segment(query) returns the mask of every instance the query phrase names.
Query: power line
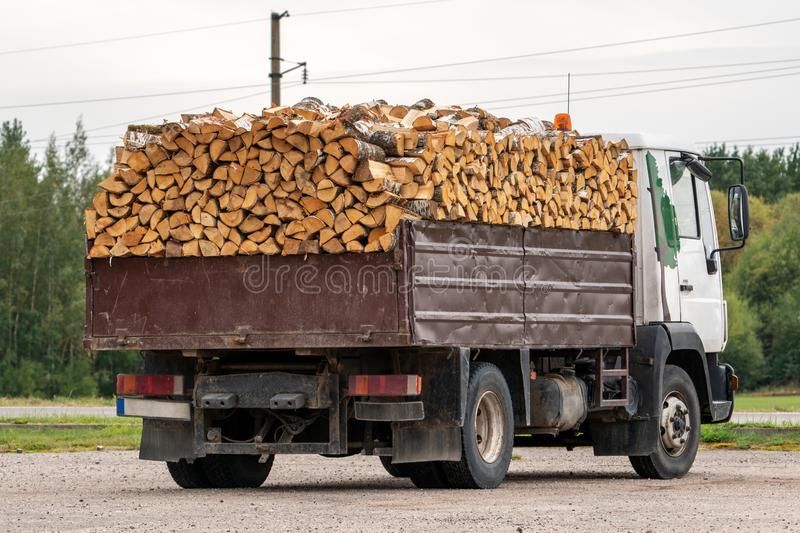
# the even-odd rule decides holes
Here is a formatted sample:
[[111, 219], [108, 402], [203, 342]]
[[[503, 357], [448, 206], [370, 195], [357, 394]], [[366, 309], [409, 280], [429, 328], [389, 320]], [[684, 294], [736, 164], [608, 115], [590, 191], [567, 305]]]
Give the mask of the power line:
[[265, 88], [269, 85], [265, 83], [260, 84], [254, 84], [212, 88], [155, 93], [107, 97], [102, 97], [85, 99], [58, 101], [22, 104], [6, 105], [0, 105], [0, 109], [6, 109], [29, 108], [53, 106], [79, 104], [138, 99], [203, 93], [256, 88]]
[[[149, 116], [112, 124], [85, 129], [84, 132], [91, 132], [116, 127], [126, 126], [132, 124], [143, 121], [160, 119], [171, 115], [189, 112], [199, 108], [206, 108], [223, 104], [235, 101], [243, 100], [257, 96], [263, 96], [263, 91], [249, 94], [209, 103], [197, 105], [179, 110]], [[31, 142], [36, 142], [47, 141], [49, 137], [32, 140]], [[57, 138], [67, 137], [73, 134], [62, 134], [53, 136]], [[290, 88], [301, 84], [300, 82], [292, 85], [289, 85], [285, 88]]]
[[[361, 80], [337, 81], [310, 81], [311, 84], [327, 85], [378, 84], [432, 83], [491, 81], [505, 81], [539, 79], [558, 79], [567, 77], [567, 73], [548, 74], [517, 76], [504, 76], [456, 78], [422, 79]], [[570, 73], [574, 77], [590, 77], [653, 73], [720, 68], [729, 68], [733, 67], [795, 62], [800, 61], [800, 57], [791, 59], [759, 61], [736, 63], [657, 68], [614, 71], [608, 71], [577, 73]]]
[[800, 135], [789, 135], [785, 136], [764, 137], [750, 138], [728, 139], [723, 140], [697, 141], [700, 144], [725, 143], [741, 142], [752, 141], [768, 141], [784, 139], [800, 139]]
[[270, 19], [267, 17], [252, 19], [209, 25], [140, 34], [91, 40], [34, 47], [0, 51], [0, 56], [49, 50], [70, 48], [140, 39], [167, 35], [201, 31], [226, 27], [264, 22]]
[[[742, 144], [736, 143], [730, 143], [731, 146], [735, 146], [739, 147], [743, 146], [748, 147], [752, 147], [773, 146], [777, 147], [786, 146], [792, 147], [800, 144], [800, 139], [796, 140], [798, 141], [790, 142], [762, 143], [746, 143]], [[711, 143], [716, 145], [725, 144], [729, 144], [724, 142], [718, 143]], [[711, 145], [705, 147], [706, 149], [711, 147]], [[702, 142], [697, 144], [703, 144]]]
[[[667, 80], [652, 82], [616, 86], [582, 90], [578, 91], [572, 91], [572, 94], [582, 94], [605, 91], [636, 88], [694, 81], [700, 81], [705, 80], [764, 73], [789, 70], [799, 68], [799, 64], [794, 66], [739, 72], [689, 78], [685, 78], [674, 80]], [[483, 104], [544, 98], [566, 95], [563, 91], [558, 93], [543, 94], [524, 97], [514, 97], [489, 100], [471, 101], [477, 104]]]
[[697, 36], [726, 32], [791, 23], [800, 21], [800, 17], [796, 17], [750, 24], [733, 26], [646, 38], [560, 49], [551, 50], [514, 55], [446, 63], [383, 70], [364, 73], [355, 73], [324, 77], [316, 81], [322, 81], [407, 72], [477, 64], [535, 57], [598, 49], [602, 49], [635, 44], [639, 44]]
[[[7, 109], [16, 109], [68, 105], [139, 99], [225, 91], [255, 88], [266, 88], [269, 84], [249, 84], [243, 85], [153, 93], [82, 99], [7, 105], [0, 105], [0, 110]], [[800, 58], [788, 59], [709, 65], [698, 65], [678, 67], [583, 73], [573, 73], [573, 77], [583, 77], [606, 76], [691, 70], [770, 64], [781, 64], [791, 62], [800, 62]], [[454, 78], [419, 80], [382, 80], [311, 82], [317, 84], [349, 84], [424, 83], [495, 81], [559, 78], [563, 77], [567, 74], [543, 74], [543, 75], [465, 78]], [[557, 94], [547, 96], [557, 96]]]
[[454, 0], [423, 0], [419, 1], [390, 4], [349, 8], [309, 12], [305, 12], [294, 14], [290, 14], [290, 17], [295, 18], [299, 17], [332, 14], [380, 9], [411, 6], [424, 4], [428, 5], [438, 3], [451, 2]]
[[[177, 34], [202, 31], [228, 27], [267, 22], [271, 17], [259, 17], [257, 18], [192, 27], [139, 34], [82, 41], [0, 51], [0, 56], [60, 49], [71, 48], [149, 38]], [[407, 6], [413, 5], [439, 3], [453, 0], [430, 0], [412, 2], [354, 8], [348, 8], [336, 10], [298, 13], [291, 16], [298, 17], [354, 11], [378, 9]]]
[[[622, 96], [645, 94], [660, 92], [664, 92], [692, 88], [722, 85], [767, 79], [781, 78], [800, 75], [800, 72], [788, 73], [732, 80], [689, 85], [684, 86], [659, 88], [639, 91], [633, 91], [602, 95], [589, 96], [577, 98], [573, 98], [572, 101], [581, 101], [612, 98]], [[496, 106], [490, 108], [494, 110], [547, 105], [565, 103], [565, 99], [542, 102], [538, 102], [518, 104], [505, 106]]]

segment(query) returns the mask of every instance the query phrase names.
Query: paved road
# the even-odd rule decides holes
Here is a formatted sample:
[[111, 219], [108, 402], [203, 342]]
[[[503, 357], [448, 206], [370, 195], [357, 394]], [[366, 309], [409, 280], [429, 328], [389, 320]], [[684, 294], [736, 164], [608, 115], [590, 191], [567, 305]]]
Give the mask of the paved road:
[[317, 456], [278, 456], [270, 477], [261, 489], [188, 491], [176, 488], [162, 463], [137, 461], [135, 452], [93, 452], [54, 454], [0, 454], [0, 529], [14, 531], [43, 530], [76, 531], [237, 531], [249, 529], [263, 531], [496, 531], [513, 533], [535, 531], [800, 531], [800, 453], [702, 450], [688, 477], [667, 482], [637, 479], [625, 458], [595, 458], [589, 449], [563, 450], [541, 448], [514, 450], [521, 457], [513, 462], [507, 481], [496, 491], [416, 490], [408, 480], [390, 478], [374, 457], [356, 456], [343, 459], [328, 459]]
[[762, 423], [785, 424], [800, 425], [800, 412], [735, 412], [731, 421], [735, 423], [740, 423], [755, 422]]
[[85, 407], [63, 406], [10, 406], [8, 407], [0, 407], [0, 418], [5, 417], [37, 417], [60, 416], [115, 416], [116, 412], [114, 407]]

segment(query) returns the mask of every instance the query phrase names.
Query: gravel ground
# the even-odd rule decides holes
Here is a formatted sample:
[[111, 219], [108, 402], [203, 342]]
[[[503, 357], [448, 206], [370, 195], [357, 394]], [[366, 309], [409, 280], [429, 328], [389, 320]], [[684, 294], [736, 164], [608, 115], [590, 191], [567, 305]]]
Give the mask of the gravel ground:
[[494, 491], [416, 490], [408, 480], [389, 478], [375, 457], [356, 456], [344, 459], [327, 459], [315, 456], [279, 456], [264, 487], [254, 490], [182, 490], [175, 487], [163, 464], [137, 460], [135, 452], [85, 452], [81, 453], [0, 455], [0, 530], [118, 531], [172, 531], [310, 530], [363, 531], [538, 531], [542, 530], [623, 531], [799, 531], [800, 523], [800, 453], [714, 450], [702, 449], [691, 473], [684, 479], [665, 482], [637, 479], [625, 458], [595, 458], [589, 449], [567, 451], [543, 448], [514, 450], [521, 458], [514, 460], [507, 481]]

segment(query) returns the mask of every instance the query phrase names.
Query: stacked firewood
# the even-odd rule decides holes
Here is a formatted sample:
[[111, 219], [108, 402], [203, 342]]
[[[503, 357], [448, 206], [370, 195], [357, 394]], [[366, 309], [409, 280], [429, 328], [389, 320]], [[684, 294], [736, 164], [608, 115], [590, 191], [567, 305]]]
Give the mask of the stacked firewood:
[[309, 97], [292, 106], [266, 109], [259, 115], [236, 116], [219, 108], [206, 115], [184, 115], [181, 121], [155, 126], [130, 126], [117, 150], [114, 173], [102, 182], [85, 217], [90, 257], [165, 256], [209, 256], [247, 254], [299, 254], [390, 251], [397, 226], [403, 218], [633, 233], [636, 219], [637, 175], [625, 141], [613, 142], [555, 129], [548, 123], [497, 118], [479, 108], [438, 107], [426, 99], [411, 106], [390, 106], [381, 101], [336, 109]]

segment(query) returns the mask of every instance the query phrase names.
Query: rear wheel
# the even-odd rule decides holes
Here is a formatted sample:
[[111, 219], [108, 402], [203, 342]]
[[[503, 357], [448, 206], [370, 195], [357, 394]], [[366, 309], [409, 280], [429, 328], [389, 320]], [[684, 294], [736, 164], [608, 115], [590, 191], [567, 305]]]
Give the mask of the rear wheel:
[[167, 462], [167, 467], [170, 474], [176, 484], [185, 489], [191, 489], [208, 488], [212, 487], [211, 483], [206, 475], [202, 465], [202, 459], [197, 459], [192, 463], [188, 463], [185, 459], [181, 459], [177, 462]]
[[466, 417], [462, 432], [462, 459], [458, 462], [442, 462], [442, 470], [449, 485], [455, 488], [495, 488], [504, 480], [510, 464], [513, 448], [513, 414], [510, 394], [507, 383], [499, 369], [494, 365], [487, 363], [475, 363], [471, 369], [467, 398]]
[[655, 452], [647, 456], [631, 456], [630, 460], [634, 469], [641, 477], [655, 479], [669, 479], [683, 477], [690, 469], [696, 456], [700, 438], [700, 408], [696, 391], [689, 375], [679, 367], [666, 364], [664, 372], [662, 409], [659, 421], [660, 438]]
[[430, 462], [409, 463], [404, 466], [409, 478], [416, 487], [426, 489], [448, 488], [451, 486], [443, 470], [443, 461], [428, 461]]
[[385, 470], [393, 477], [401, 478], [405, 478], [409, 477], [409, 463], [404, 463], [392, 464], [392, 456], [380, 456], [380, 461]]
[[259, 463], [259, 456], [253, 455], [209, 455], [204, 458], [202, 463], [203, 469], [213, 488], [253, 488], [261, 486], [268, 476], [275, 456], [271, 454], [265, 463]]

